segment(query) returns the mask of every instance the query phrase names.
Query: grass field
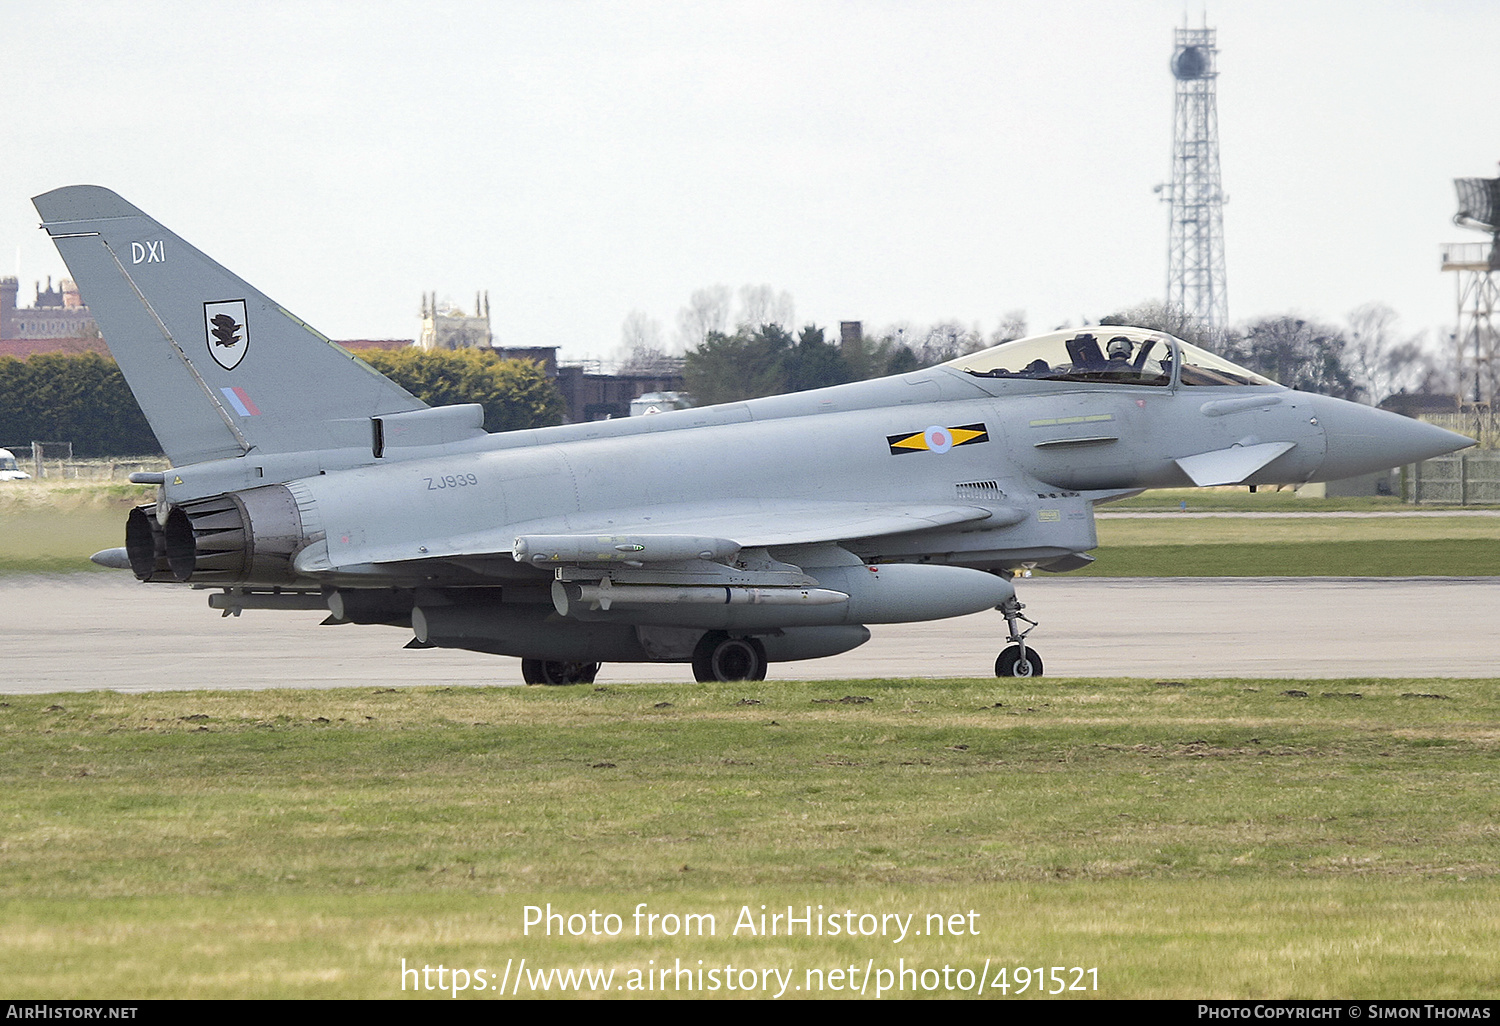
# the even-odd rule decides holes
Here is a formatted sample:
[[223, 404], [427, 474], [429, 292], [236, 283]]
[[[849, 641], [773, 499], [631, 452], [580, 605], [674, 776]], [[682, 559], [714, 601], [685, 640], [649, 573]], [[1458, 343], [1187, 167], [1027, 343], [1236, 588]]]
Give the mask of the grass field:
[[[497, 985], [503, 970], [615, 969], [615, 987], [645, 986], [643, 970], [676, 966], [786, 972], [787, 988], [859, 984], [897, 986], [901, 967], [915, 969], [904, 994], [945, 994], [941, 970], [959, 987], [1007, 968], [1008, 997], [1032, 968], [1095, 969], [1096, 988], [1071, 997], [1492, 997], [1500, 992], [1500, 802], [1493, 769], [1500, 740], [1500, 681], [1172, 681], [1047, 679], [581, 687], [6, 696], [0, 710], [0, 996], [402, 996], [401, 964], [465, 969], [467, 983]], [[908, 937], [757, 936], [732, 927], [759, 907], [911, 917]], [[527, 905], [620, 916], [619, 936], [546, 936], [524, 928]], [[636, 936], [632, 914], [640, 903], [662, 916], [714, 915], [714, 936]]]
[[125, 519], [133, 505], [152, 500], [155, 488], [83, 481], [27, 481], [0, 483], [0, 573], [107, 572], [88, 561], [89, 555], [102, 549], [123, 545]]

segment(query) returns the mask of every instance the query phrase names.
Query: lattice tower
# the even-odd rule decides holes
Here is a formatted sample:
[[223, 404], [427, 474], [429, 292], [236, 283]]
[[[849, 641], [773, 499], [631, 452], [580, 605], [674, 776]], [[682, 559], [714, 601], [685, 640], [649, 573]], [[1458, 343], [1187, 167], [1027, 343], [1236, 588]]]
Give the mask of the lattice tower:
[[1171, 69], [1175, 82], [1173, 160], [1172, 179], [1164, 197], [1170, 206], [1167, 303], [1216, 333], [1228, 327], [1227, 294], [1222, 208], [1225, 201], [1221, 183], [1216, 96], [1217, 64], [1216, 29], [1176, 29]]
[[1457, 323], [1454, 338], [1460, 400], [1474, 405], [1477, 416], [1494, 410], [1496, 394], [1500, 389], [1500, 333], [1496, 327], [1500, 314], [1500, 179], [1463, 178], [1454, 180], [1460, 208], [1454, 219], [1456, 224], [1489, 234], [1488, 242], [1449, 244], [1442, 249], [1442, 270], [1456, 273]]

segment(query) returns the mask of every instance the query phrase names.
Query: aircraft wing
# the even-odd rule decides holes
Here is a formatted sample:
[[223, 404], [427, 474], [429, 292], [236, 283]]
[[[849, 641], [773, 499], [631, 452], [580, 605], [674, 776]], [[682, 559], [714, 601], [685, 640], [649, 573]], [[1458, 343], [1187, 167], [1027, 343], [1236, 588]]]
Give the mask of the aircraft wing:
[[1002, 523], [1016, 522], [1023, 514], [962, 505], [763, 499], [729, 500], [568, 515], [525, 522], [454, 537], [424, 539], [419, 552], [409, 541], [363, 542], [335, 536], [309, 546], [295, 559], [296, 570], [306, 573], [341, 571], [374, 572], [380, 564], [510, 557], [518, 538], [541, 537], [565, 549], [571, 544], [580, 551], [596, 547], [601, 536], [657, 539], [665, 548], [680, 547], [728, 550], [816, 543], [908, 533], [968, 522], [998, 519]]

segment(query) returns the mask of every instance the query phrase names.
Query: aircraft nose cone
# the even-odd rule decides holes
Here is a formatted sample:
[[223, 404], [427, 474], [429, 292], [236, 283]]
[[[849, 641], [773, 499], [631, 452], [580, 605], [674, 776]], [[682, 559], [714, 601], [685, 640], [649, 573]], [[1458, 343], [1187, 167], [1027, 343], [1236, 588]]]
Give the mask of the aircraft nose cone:
[[1382, 471], [1456, 451], [1476, 444], [1473, 439], [1417, 420], [1367, 406], [1324, 396], [1315, 396], [1312, 405], [1327, 440], [1326, 454], [1316, 479], [1333, 480]]

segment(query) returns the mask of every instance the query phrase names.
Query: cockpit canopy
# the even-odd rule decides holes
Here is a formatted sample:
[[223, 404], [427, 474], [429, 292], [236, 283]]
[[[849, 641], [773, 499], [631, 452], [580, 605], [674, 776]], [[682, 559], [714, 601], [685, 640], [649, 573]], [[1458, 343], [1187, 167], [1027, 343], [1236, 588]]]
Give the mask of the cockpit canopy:
[[1069, 382], [1105, 383], [1163, 387], [1212, 385], [1253, 386], [1274, 386], [1276, 382], [1163, 332], [1128, 326], [1093, 326], [1016, 340], [950, 361], [947, 365], [980, 377]]

